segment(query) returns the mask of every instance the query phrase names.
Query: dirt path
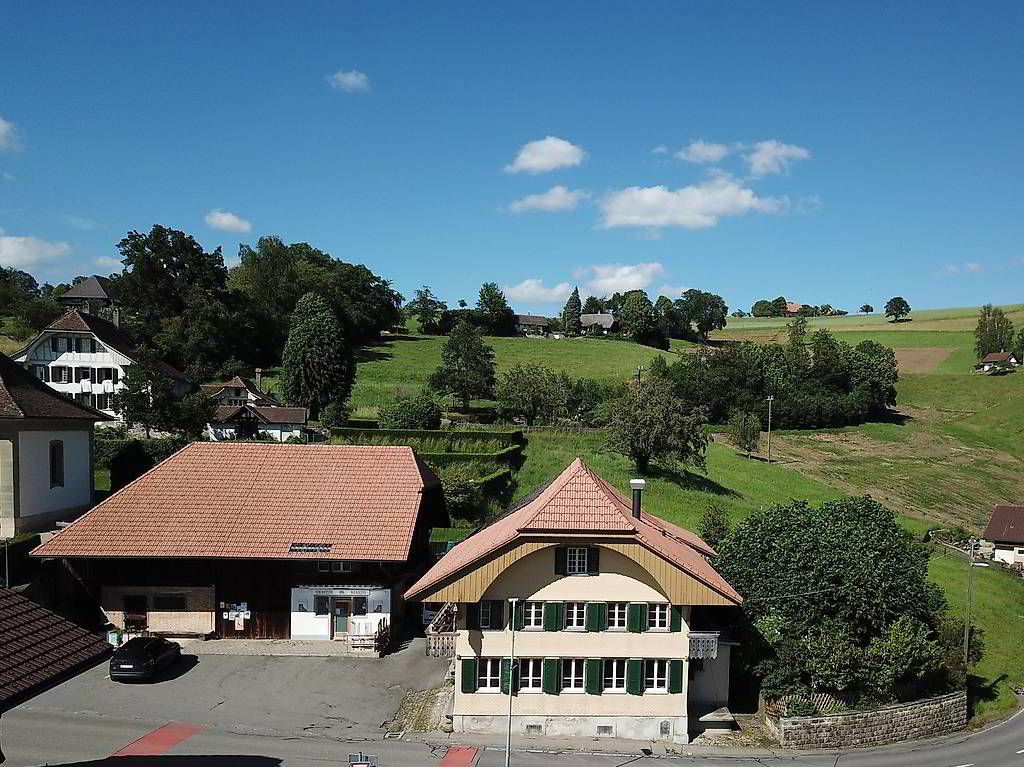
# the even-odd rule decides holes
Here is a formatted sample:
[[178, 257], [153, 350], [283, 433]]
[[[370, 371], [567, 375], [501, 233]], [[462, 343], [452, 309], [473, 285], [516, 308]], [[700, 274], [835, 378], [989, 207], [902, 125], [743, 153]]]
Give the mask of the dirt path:
[[895, 348], [894, 351], [896, 356], [899, 372], [904, 373], [929, 373], [951, 355], [953, 348], [933, 347], [918, 347], [916, 348]]

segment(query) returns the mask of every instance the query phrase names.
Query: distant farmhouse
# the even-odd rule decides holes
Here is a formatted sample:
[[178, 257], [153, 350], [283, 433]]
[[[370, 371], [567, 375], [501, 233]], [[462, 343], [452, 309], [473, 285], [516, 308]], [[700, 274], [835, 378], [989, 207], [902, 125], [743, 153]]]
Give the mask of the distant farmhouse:
[[992, 546], [992, 559], [1009, 565], [1024, 565], [1024, 506], [1016, 505], [1000, 505], [995, 507], [981, 539]]
[[794, 317], [798, 316], [804, 305], [800, 303], [786, 301], [785, 316], [790, 317]]
[[1011, 352], [994, 352], [987, 355], [980, 360], [976, 367], [984, 372], [989, 372], [999, 369], [1006, 370], [1018, 367], [1020, 363], [1015, 354]]
[[[119, 325], [120, 315], [115, 296], [104, 278], [91, 277], [72, 288], [61, 299], [68, 308], [67, 312], [48, 326], [26, 345], [11, 355], [38, 379], [57, 391], [116, 418], [111, 395], [124, 388], [125, 371], [134, 361], [138, 350]], [[163, 361], [160, 365], [163, 372], [174, 381], [176, 394], [183, 397], [193, 386], [184, 373]]]
[[613, 315], [608, 313], [581, 314], [581, 325], [583, 332], [598, 335], [607, 334], [616, 330], [617, 324]]
[[432, 562], [429, 544], [430, 528], [449, 525], [440, 481], [409, 447], [197, 442], [189, 445], [107, 499], [32, 552], [32, 556], [60, 558], [95, 593], [111, 622], [123, 630], [177, 636], [342, 641], [354, 651], [380, 653], [387, 644], [392, 626], [402, 626], [402, 593]]
[[291, 438], [304, 439], [307, 433], [308, 413], [307, 408], [282, 406], [277, 399], [261, 390], [262, 370], [257, 369], [256, 383], [247, 377], [236, 376], [226, 383], [201, 385], [202, 391], [217, 402], [214, 420], [208, 425], [207, 434], [214, 441], [238, 439], [270, 438], [282, 442]]
[[19, 533], [49, 530], [58, 522], [70, 522], [90, 507], [93, 501], [93, 423], [111, 420], [108, 415], [55, 392], [8, 357], [0, 353], [0, 537], [9, 538]]
[[549, 324], [548, 318], [537, 315], [528, 315], [518, 314], [516, 317], [516, 324], [519, 334], [529, 336], [542, 336], [546, 334]]

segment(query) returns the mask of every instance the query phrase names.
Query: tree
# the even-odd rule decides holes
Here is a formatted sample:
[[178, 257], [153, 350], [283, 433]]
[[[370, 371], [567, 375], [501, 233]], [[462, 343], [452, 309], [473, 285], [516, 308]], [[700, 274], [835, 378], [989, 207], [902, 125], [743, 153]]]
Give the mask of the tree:
[[695, 289], [689, 289], [682, 294], [682, 299], [677, 305], [683, 322], [693, 324], [699, 341], [706, 342], [711, 331], [725, 328], [727, 323], [728, 308], [723, 298], [715, 294]]
[[463, 408], [468, 408], [471, 400], [477, 398], [489, 398], [493, 396], [495, 384], [495, 365], [493, 348], [484, 342], [482, 335], [466, 321], [460, 321], [452, 330], [441, 351], [442, 362], [430, 377], [429, 385], [433, 390], [443, 394], [450, 394], [460, 401]]
[[549, 368], [531, 363], [517, 365], [505, 372], [498, 382], [495, 395], [498, 402], [499, 409], [505, 413], [523, 418], [528, 426], [533, 426], [537, 420], [552, 421], [557, 417], [565, 413], [569, 394], [568, 387], [559, 374]]
[[713, 548], [717, 549], [729, 536], [733, 530], [728, 514], [720, 504], [711, 501], [707, 506], [701, 518], [699, 530], [700, 537]]
[[378, 409], [378, 423], [380, 428], [385, 429], [418, 430], [434, 430], [440, 427], [442, 415], [441, 408], [428, 392], [421, 392], [413, 397], [402, 398], [383, 406]]
[[352, 349], [344, 329], [325, 299], [316, 293], [308, 293], [299, 300], [291, 317], [288, 337], [282, 357], [284, 395], [292, 405], [309, 408], [311, 419], [317, 419], [322, 409], [330, 403], [342, 404], [348, 399], [352, 386], [355, 366]]
[[786, 316], [788, 301], [784, 296], [779, 296], [771, 301], [772, 312], [771, 316], [778, 317]]
[[911, 307], [907, 301], [901, 296], [897, 296], [888, 300], [884, 307], [885, 317], [891, 317], [894, 323], [898, 322], [904, 317], [908, 315], [911, 311]]
[[872, 305], [865, 303], [860, 308], [860, 312], [864, 314], [870, 314], [874, 312], [874, 308]]
[[980, 359], [991, 353], [1012, 351], [1014, 343], [1014, 327], [1012, 322], [1005, 314], [1001, 308], [986, 304], [981, 308], [975, 332], [975, 347], [976, 355]]
[[639, 385], [632, 386], [618, 399], [610, 404], [609, 433], [606, 445], [607, 449], [629, 457], [640, 474], [646, 473], [652, 461], [664, 462], [671, 465], [694, 466], [701, 469], [705, 468], [705, 455], [708, 439], [705, 429], [706, 415], [703, 410], [697, 409], [687, 412], [681, 409], [670, 382], [661, 378], [648, 378]]
[[751, 315], [755, 317], [770, 317], [774, 316], [774, 307], [771, 301], [762, 298], [754, 303], [751, 308]]
[[789, 322], [786, 326], [788, 341], [790, 347], [799, 347], [805, 344], [808, 331], [808, 323], [805, 317], [799, 316]]
[[624, 297], [618, 310], [617, 317], [622, 333], [637, 343], [658, 346], [663, 346], [663, 339], [658, 327], [653, 305], [643, 290], [631, 291]]
[[575, 286], [564, 307], [562, 314], [562, 328], [565, 333], [570, 336], [579, 336], [582, 330], [581, 318], [582, 308], [578, 288]]
[[583, 305], [582, 312], [586, 314], [595, 314], [603, 312], [605, 309], [605, 299], [592, 296], [588, 296]]
[[414, 291], [414, 299], [406, 305], [406, 310], [409, 315], [417, 318], [421, 334], [436, 335], [440, 333], [440, 322], [443, 312], [447, 309], [447, 305], [436, 297], [429, 286], [425, 285]]
[[175, 419], [175, 405], [174, 384], [161, 367], [159, 355], [151, 348], [143, 346], [136, 349], [132, 364], [127, 367], [123, 379], [124, 386], [112, 395], [112, 407], [128, 427], [138, 427], [144, 429], [148, 438], [154, 430], [166, 431]]
[[654, 304], [655, 318], [661, 333], [666, 338], [685, 338], [690, 335], [689, 323], [684, 319], [677, 303], [662, 294]]
[[515, 314], [508, 304], [505, 296], [496, 283], [486, 282], [480, 288], [477, 304], [477, 309], [482, 315], [484, 334], [495, 336], [512, 336], [516, 334]]
[[761, 427], [761, 420], [756, 414], [742, 411], [735, 411], [729, 421], [729, 436], [736, 448], [747, 453], [749, 459], [752, 453], [758, 449], [760, 441]]

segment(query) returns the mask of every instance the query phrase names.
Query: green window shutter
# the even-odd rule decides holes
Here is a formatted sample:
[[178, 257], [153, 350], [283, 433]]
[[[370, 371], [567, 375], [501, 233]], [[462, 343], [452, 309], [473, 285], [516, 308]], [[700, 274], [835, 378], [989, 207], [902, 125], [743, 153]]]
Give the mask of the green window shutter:
[[475, 602], [466, 604], [466, 626], [468, 630], [480, 630], [480, 608], [479, 603]]
[[563, 603], [559, 602], [548, 602], [544, 604], [543, 613], [543, 622], [545, 631], [559, 631], [564, 628], [563, 621]]
[[518, 631], [523, 630], [524, 626], [524, 605], [522, 601], [518, 601], [515, 603], [514, 614], [514, 629]]
[[585, 689], [588, 694], [600, 695], [602, 691], [602, 661], [599, 659], [591, 658], [585, 660]]
[[559, 659], [551, 658], [547, 658], [543, 660], [542, 669], [542, 688], [544, 693], [556, 695], [560, 693], [561, 683], [561, 663]]
[[592, 632], [604, 631], [607, 627], [607, 608], [606, 603], [600, 602], [591, 602], [586, 605], [586, 630]]
[[463, 658], [461, 670], [462, 671], [461, 686], [462, 693], [475, 693], [477, 690], [477, 658]]
[[492, 619], [488, 628], [496, 630], [502, 630], [505, 628], [504, 611], [504, 600], [491, 600], [490, 614]]
[[627, 630], [634, 633], [640, 633], [646, 631], [648, 627], [648, 607], [646, 603], [630, 603], [627, 608]]
[[555, 552], [555, 575], [567, 575], [567, 547], [556, 547]]
[[683, 605], [671, 605], [670, 612], [670, 630], [673, 632], [680, 632], [682, 629]]
[[639, 659], [628, 659], [626, 665], [626, 684], [627, 692], [632, 695], [643, 695], [643, 661]]
[[509, 694], [510, 692], [512, 674], [511, 659], [507, 657], [502, 657], [500, 663], [500, 689], [503, 694]]
[[684, 664], [683, 660], [677, 659], [672, 659], [669, 664], [669, 692], [678, 694], [683, 692], [683, 676]]
[[599, 567], [599, 559], [600, 549], [597, 547], [589, 547], [587, 557], [587, 567], [588, 575], [596, 575], [600, 572]]

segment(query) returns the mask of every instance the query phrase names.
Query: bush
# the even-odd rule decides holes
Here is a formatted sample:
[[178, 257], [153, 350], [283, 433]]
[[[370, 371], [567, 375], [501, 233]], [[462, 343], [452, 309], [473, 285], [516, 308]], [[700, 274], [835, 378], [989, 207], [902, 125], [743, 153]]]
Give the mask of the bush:
[[320, 421], [321, 425], [328, 428], [343, 427], [348, 423], [350, 412], [347, 403], [330, 402], [321, 409], [320, 416]]
[[424, 392], [414, 397], [398, 400], [378, 409], [378, 424], [381, 429], [396, 429], [431, 430], [440, 428], [442, 411], [434, 399]]
[[111, 476], [111, 492], [117, 491], [190, 443], [189, 439], [179, 436], [146, 439], [127, 439], [111, 451], [108, 464]]

